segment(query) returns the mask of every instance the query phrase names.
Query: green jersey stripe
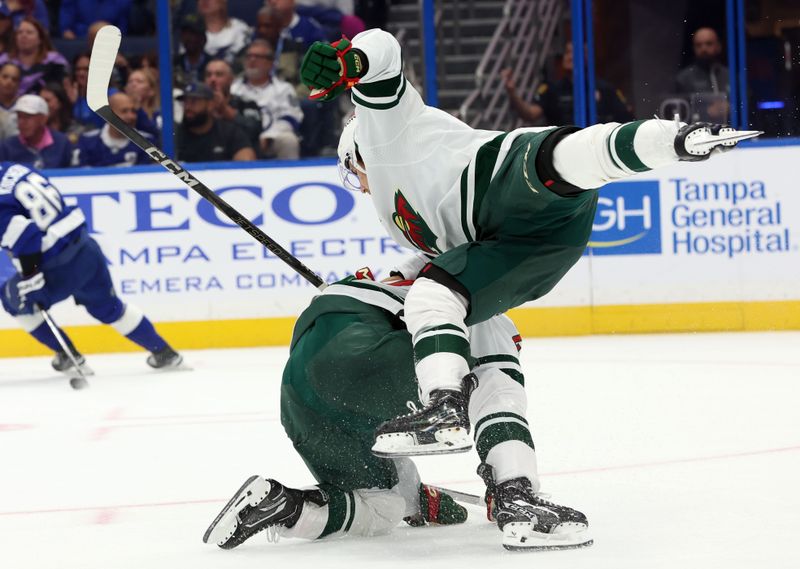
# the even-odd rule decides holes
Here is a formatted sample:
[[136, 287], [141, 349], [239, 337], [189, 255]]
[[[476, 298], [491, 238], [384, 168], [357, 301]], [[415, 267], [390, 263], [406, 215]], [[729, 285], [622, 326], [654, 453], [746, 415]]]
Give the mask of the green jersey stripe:
[[352, 92], [352, 101], [367, 108], [378, 110], [385, 110], [390, 109], [398, 105], [407, 87], [407, 82], [403, 76], [401, 86], [399, 92], [388, 101], [386, 102], [376, 102], [370, 101], [366, 98], [359, 96], [356, 91]]
[[350, 503], [349, 514], [348, 520], [346, 526], [344, 528], [344, 532], [347, 533], [350, 529], [353, 523], [355, 515], [356, 503], [354, 497], [353, 491], [348, 491], [347, 495], [349, 498]]
[[334, 284], [339, 285], [365, 289], [379, 292], [386, 295], [401, 304], [404, 304], [404, 299], [383, 288], [380, 286], [354, 279], [352, 280], [344, 280]]
[[322, 538], [341, 530], [345, 522], [347, 511], [347, 498], [343, 492], [329, 488], [328, 519], [324, 529], [318, 538]]
[[443, 333], [441, 334], [424, 338], [415, 344], [413, 349], [414, 353], [415, 365], [428, 356], [439, 353], [451, 353], [462, 357], [466, 360], [469, 360], [470, 351], [469, 342], [462, 337], [450, 334]]
[[651, 170], [641, 160], [636, 153], [634, 149], [634, 140], [635, 134], [638, 129], [645, 121], [641, 120], [624, 124], [618, 131], [614, 142], [616, 153], [626, 167], [635, 172], [645, 172]]
[[519, 365], [519, 359], [513, 355], [507, 354], [494, 354], [492, 355], [482, 356], [477, 359], [478, 365], [489, 363], [500, 362], [512, 362]]
[[397, 94], [402, 82], [403, 74], [398, 74], [397, 76], [384, 80], [368, 83], [357, 83], [353, 89], [365, 97], [370, 98], [392, 97]]
[[606, 143], [607, 141], [607, 148], [609, 156], [614, 166], [621, 170], [625, 169], [618, 163], [615, 157], [615, 154], [612, 149], [612, 139], [621, 127], [618, 127], [612, 131], [612, 132], [607, 138]]
[[531, 449], [535, 449], [530, 432], [527, 427], [516, 422], [498, 422], [487, 427], [483, 432], [476, 442], [476, 449], [482, 462], [485, 461], [489, 452], [496, 446], [501, 443], [512, 440], [520, 441], [528, 445]]
[[495, 419], [502, 418], [515, 419], [524, 423], [527, 425], [527, 420], [522, 416], [509, 412], [497, 412], [485, 416], [478, 420], [474, 427], [475, 436], [477, 436], [481, 426], [488, 421]]
[[524, 375], [518, 370], [507, 368], [501, 368], [500, 371], [508, 375], [512, 379], [524, 387]]

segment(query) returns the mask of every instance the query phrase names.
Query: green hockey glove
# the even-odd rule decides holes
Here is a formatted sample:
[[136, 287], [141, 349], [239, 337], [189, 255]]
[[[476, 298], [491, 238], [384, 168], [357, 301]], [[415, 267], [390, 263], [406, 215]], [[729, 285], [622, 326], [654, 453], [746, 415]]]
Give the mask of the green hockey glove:
[[368, 66], [366, 57], [363, 52], [357, 49], [352, 49], [352, 43], [344, 37], [340, 40], [332, 44], [316, 42], [310, 47], [303, 60], [300, 71], [303, 83], [312, 89], [311, 99], [330, 101], [357, 83], [366, 74]]

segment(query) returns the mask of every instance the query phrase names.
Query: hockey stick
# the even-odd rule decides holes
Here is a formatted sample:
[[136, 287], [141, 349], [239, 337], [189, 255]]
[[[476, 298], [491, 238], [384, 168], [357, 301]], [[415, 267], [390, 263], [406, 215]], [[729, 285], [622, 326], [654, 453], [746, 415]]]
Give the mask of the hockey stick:
[[70, 378], [70, 386], [74, 389], [78, 390], [89, 386], [85, 375], [76, 357], [73, 353], [71, 349], [58, 328], [47, 311], [39, 305], [39, 309], [43, 316], [48, 326], [60, 345], [71, 361], [79, 377], [74, 377]]
[[108, 25], [100, 29], [96, 36], [91, 54], [87, 88], [87, 100], [89, 107], [111, 126], [149, 155], [154, 162], [158, 163], [210, 203], [313, 285], [321, 290], [327, 286], [322, 279], [246, 218], [186, 170], [171, 159], [136, 130], [127, 124], [113, 112], [109, 105], [108, 96], [108, 87], [121, 40], [121, 32], [116, 26]]
[[462, 503], [485, 507], [485, 503], [483, 498], [477, 495], [457, 491], [437, 486], [431, 486], [438, 491], [448, 494], [455, 500]]

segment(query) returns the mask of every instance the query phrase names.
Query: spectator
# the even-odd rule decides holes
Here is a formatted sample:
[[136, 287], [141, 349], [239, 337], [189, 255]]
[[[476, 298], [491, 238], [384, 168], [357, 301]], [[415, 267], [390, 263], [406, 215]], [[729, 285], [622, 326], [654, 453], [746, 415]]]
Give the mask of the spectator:
[[78, 54], [73, 60], [72, 65], [72, 80], [67, 82], [67, 93], [72, 104], [72, 116], [74, 121], [78, 124], [91, 129], [100, 128], [105, 123], [100, 117], [89, 108], [86, 97], [89, 62], [90, 57], [88, 53]]
[[[527, 102], [518, 94], [511, 68], [504, 69], [501, 74], [512, 107], [526, 123], [556, 125], [569, 124], [573, 123], [573, 85], [572, 81], [573, 65], [573, 48], [571, 42], [567, 42], [561, 64], [562, 77], [553, 83], [545, 82], [540, 84], [533, 102]], [[633, 120], [632, 114], [628, 108], [626, 100], [620, 91], [604, 80], [597, 77], [595, 95], [598, 122], [625, 122]]]
[[157, 73], [151, 68], [146, 69], [136, 69], [130, 73], [124, 92], [131, 97], [137, 110], [136, 128], [149, 133], [157, 140], [159, 136], [160, 126], [160, 97]]
[[[73, 156], [73, 165], [84, 166], [130, 166], [136, 164], [147, 164], [151, 162], [149, 156], [131, 141], [110, 125], [106, 124], [100, 129], [90, 131], [80, 136], [77, 147]], [[121, 92], [117, 92], [109, 97], [109, 104], [112, 111], [131, 127], [135, 127], [137, 115], [135, 105], [129, 96]], [[142, 135], [152, 141], [153, 137], [148, 133], [140, 131]]]
[[203, 83], [189, 84], [179, 98], [184, 104], [184, 121], [176, 131], [176, 147], [178, 159], [188, 162], [232, 161], [249, 161], [257, 158], [245, 131], [232, 121], [214, 118], [212, 111], [214, 94], [211, 89]]
[[232, 65], [238, 55], [245, 47], [252, 32], [251, 28], [244, 22], [236, 18], [229, 18], [227, 0], [198, 0], [198, 12], [204, 19], [206, 31], [206, 40], [205, 51], [213, 58], [222, 58]]
[[28, 94], [20, 97], [12, 109], [17, 115], [19, 135], [8, 138], [0, 146], [0, 160], [23, 163], [38, 169], [45, 168], [59, 168], [68, 167], [71, 161], [72, 147], [66, 135], [49, 129], [47, 123], [49, 110], [47, 104], [43, 98], [37, 95]]
[[7, 5], [0, 3], [0, 53], [4, 53], [8, 51], [12, 48], [14, 40], [14, 27]]
[[174, 57], [173, 66], [175, 85], [180, 88], [190, 83], [197, 82], [203, 80], [206, 66], [211, 58], [204, 50], [206, 43], [206, 33], [204, 21], [196, 14], [187, 14], [180, 22], [180, 46], [179, 53]]
[[287, 35], [282, 35], [283, 28], [278, 10], [271, 6], [264, 6], [257, 13], [254, 38], [266, 40], [274, 49], [274, 72], [278, 77], [294, 86], [300, 99], [307, 97], [310, 92], [301, 82], [299, 70], [306, 48], [302, 40], [295, 40]]
[[692, 42], [695, 62], [679, 71], [676, 77], [676, 91], [687, 98], [691, 104], [701, 103], [705, 110], [695, 116], [691, 120], [712, 120], [716, 122], [725, 122], [728, 114], [727, 94], [729, 89], [729, 73], [727, 67], [721, 62], [722, 46], [717, 33], [711, 28], [703, 27], [695, 31]]
[[74, 144], [81, 132], [80, 125], [76, 125], [73, 120], [72, 113], [72, 106], [65, 90], [59, 83], [48, 83], [39, 93], [48, 105], [49, 112], [47, 126], [51, 129], [66, 134], [70, 140], [70, 142]]
[[31, 18], [39, 21], [48, 31], [50, 28], [50, 20], [47, 8], [43, 0], [5, 0], [0, 7], [0, 11], [7, 11], [13, 23], [14, 28], [17, 28], [21, 21], [26, 18]]
[[236, 95], [231, 95], [231, 87], [234, 80], [234, 75], [231, 67], [225, 60], [217, 59], [208, 63], [205, 74], [205, 82], [214, 92], [213, 105], [211, 111], [214, 117], [220, 119], [230, 120], [242, 127], [249, 137], [254, 148], [259, 146], [259, 135], [261, 131], [261, 114], [258, 105], [252, 101], [247, 101]]
[[59, 25], [61, 36], [66, 39], [73, 39], [86, 37], [90, 26], [100, 20], [118, 26], [124, 35], [127, 31], [132, 0], [61, 0], [61, 5], [59, 13]]
[[47, 30], [37, 21], [31, 18], [23, 18], [16, 31], [14, 44], [8, 52], [0, 55], [0, 64], [10, 61], [19, 65], [22, 70], [22, 77], [19, 91], [20, 95], [37, 90], [49, 82], [62, 82], [67, 75], [69, 65], [65, 58], [59, 53], [54, 50]]
[[0, 140], [3, 140], [18, 133], [16, 113], [12, 112], [12, 108], [17, 99], [17, 94], [21, 77], [21, 70], [15, 63], [7, 63], [0, 66]]
[[327, 41], [326, 34], [320, 25], [312, 19], [299, 15], [296, 10], [295, 0], [268, 0], [268, 5], [276, 10], [281, 30], [281, 38], [285, 40], [290, 39], [296, 41], [301, 42], [303, 46], [303, 55], [314, 41]]
[[299, 158], [299, 144], [298, 131], [303, 114], [292, 86], [276, 77], [272, 77], [272, 71], [274, 52], [272, 46], [264, 40], [257, 39], [251, 43], [246, 51], [244, 77], [236, 79], [231, 88], [231, 93], [257, 104], [261, 112], [262, 126], [260, 137], [260, 150], [262, 156], [289, 159]]

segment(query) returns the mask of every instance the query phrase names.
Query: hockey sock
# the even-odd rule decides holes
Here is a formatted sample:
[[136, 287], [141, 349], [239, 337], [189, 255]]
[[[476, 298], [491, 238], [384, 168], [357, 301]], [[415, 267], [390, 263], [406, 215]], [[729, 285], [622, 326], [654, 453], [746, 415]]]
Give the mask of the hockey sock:
[[362, 489], [346, 491], [322, 483], [319, 488], [328, 495], [328, 503], [320, 507], [308, 501], [304, 503], [303, 510], [299, 519], [291, 528], [287, 528], [283, 534], [287, 537], [310, 539], [317, 539], [348, 534], [362, 536], [368, 536], [384, 534], [392, 530], [403, 519], [405, 508], [405, 500], [397, 491], [381, 489]]
[[416, 280], [409, 290], [405, 304], [405, 317], [408, 329], [412, 336], [415, 363], [422, 403], [426, 403], [431, 391], [439, 389], [447, 389], [460, 390], [462, 383], [462, 379], [469, 371], [468, 359], [470, 353], [468, 332], [464, 320], [466, 316], [466, 302], [463, 297], [440, 283], [426, 278], [421, 278]]
[[[43, 323], [33, 330], [29, 332], [34, 338], [55, 352], [61, 351], [62, 349], [56, 337], [50, 328], [46, 323]], [[68, 338], [63, 330], [59, 329], [60, 332], [70, 346], [72, 346], [72, 342]]]
[[143, 316], [138, 326], [132, 331], [126, 335], [127, 338], [142, 347], [151, 352], [157, 352], [167, 347], [167, 343], [156, 331], [152, 323], [147, 318]]
[[116, 330], [138, 345], [151, 352], [157, 352], [167, 347], [166, 341], [156, 332], [154, 327], [138, 307], [130, 304], [125, 306], [122, 316], [111, 324]]
[[597, 188], [609, 182], [678, 162], [678, 157], [673, 146], [678, 127], [674, 121], [654, 120], [635, 121], [622, 124], [616, 123], [598, 124], [580, 130], [567, 136], [556, 145], [553, 154], [553, 165], [564, 181], [583, 189]]

